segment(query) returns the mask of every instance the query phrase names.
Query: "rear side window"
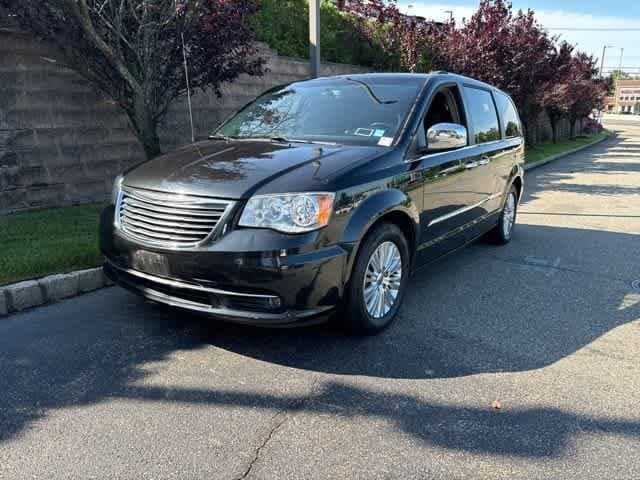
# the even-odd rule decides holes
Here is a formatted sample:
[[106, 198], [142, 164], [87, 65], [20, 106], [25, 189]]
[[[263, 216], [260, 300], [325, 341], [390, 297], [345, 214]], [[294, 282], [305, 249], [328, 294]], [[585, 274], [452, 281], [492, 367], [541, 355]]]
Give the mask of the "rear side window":
[[470, 115], [470, 121], [472, 125], [475, 136], [476, 143], [482, 143], [497, 140], [501, 138], [497, 114], [492, 97], [491, 93], [485, 90], [471, 87], [465, 87], [465, 92], [468, 104], [468, 108]]
[[505, 131], [505, 137], [508, 138], [517, 137], [521, 136], [522, 129], [521, 128], [519, 117], [513, 103], [510, 98], [503, 94], [495, 92], [495, 98], [498, 109]]

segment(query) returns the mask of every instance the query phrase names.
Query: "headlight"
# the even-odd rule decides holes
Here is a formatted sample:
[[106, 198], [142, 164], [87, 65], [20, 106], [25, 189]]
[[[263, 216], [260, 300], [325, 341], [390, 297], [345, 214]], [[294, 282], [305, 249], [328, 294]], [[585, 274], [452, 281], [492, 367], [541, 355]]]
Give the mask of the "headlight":
[[262, 228], [269, 228], [286, 233], [298, 233], [311, 231], [327, 226], [333, 207], [334, 193], [299, 193], [294, 194], [261, 195], [252, 197], [248, 202], [244, 209], [239, 222], [239, 226]]
[[111, 196], [111, 201], [114, 206], [117, 202], [123, 180], [123, 175], [118, 175], [115, 179], [113, 184]]

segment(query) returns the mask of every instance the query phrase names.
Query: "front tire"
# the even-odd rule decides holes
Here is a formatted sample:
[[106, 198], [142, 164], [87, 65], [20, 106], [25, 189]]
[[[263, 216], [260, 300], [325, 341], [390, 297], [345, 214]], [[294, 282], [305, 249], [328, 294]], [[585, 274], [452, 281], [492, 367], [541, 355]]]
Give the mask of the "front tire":
[[493, 243], [500, 245], [504, 245], [510, 242], [512, 237], [516, 221], [518, 193], [516, 187], [512, 185], [508, 193], [501, 213], [499, 218], [498, 223], [490, 233], [490, 238]]
[[369, 232], [362, 243], [356, 259], [350, 280], [345, 293], [345, 297], [341, 311], [342, 323], [351, 333], [362, 335], [370, 335], [378, 332], [390, 325], [394, 319], [402, 301], [406, 287], [410, 266], [410, 259], [408, 243], [403, 233], [396, 225], [389, 223], [382, 223]]

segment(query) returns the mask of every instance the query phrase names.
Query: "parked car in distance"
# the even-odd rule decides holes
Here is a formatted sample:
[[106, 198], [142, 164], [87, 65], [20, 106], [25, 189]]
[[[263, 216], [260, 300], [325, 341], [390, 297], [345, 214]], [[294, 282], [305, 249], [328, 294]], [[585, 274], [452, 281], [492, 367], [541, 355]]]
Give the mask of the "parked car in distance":
[[486, 234], [500, 245], [512, 238], [518, 203], [522, 194], [524, 144], [518, 112], [509, 96], [486, 83], [444, 72], [425, 74], [358, 74], [308, 80], [274, 88], [240, 110], [207, 140], [189, 145], [141, 164], [115, 179], [111, 204], [102, 212], [100, 241], [107, 275], [117, 283], [151, 300], [232, 321], [259, 325], [290, 326], [321, 321], [331, 316], [354, 333], [371, 334], [389, 325], [400, 307], [412, 269], [425, 264]]

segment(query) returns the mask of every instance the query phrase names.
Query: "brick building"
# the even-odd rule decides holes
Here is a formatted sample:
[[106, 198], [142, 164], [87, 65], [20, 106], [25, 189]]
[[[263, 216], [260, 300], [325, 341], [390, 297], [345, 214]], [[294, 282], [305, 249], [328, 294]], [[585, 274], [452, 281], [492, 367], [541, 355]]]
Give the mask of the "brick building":
[[633, 80], [619, 80], [617, 81], [614, 95], [606, 98], [606, 111], [613, 113], [627, 113], [640, 114], [640, 79]]

